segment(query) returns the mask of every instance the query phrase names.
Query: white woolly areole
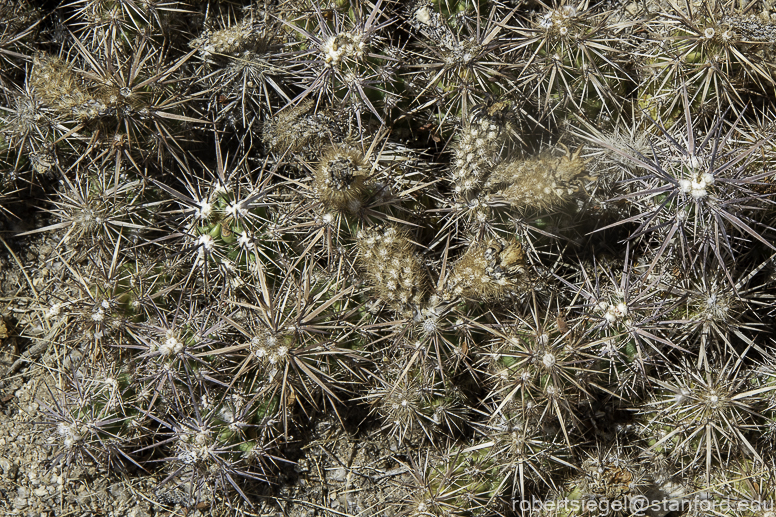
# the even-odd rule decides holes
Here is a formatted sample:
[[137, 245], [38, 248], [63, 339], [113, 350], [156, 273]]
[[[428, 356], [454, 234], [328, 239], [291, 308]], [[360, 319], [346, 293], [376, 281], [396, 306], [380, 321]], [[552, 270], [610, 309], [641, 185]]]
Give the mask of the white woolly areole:
[[205, 235], [200, 236], [197, 242], [199, 246], [203, 248], [208, 251], [212, 249], [215, 243], [214, 239], [209, 235], [205, 234]]
[[202, 200], [197, 202], [197, 207], [195, 210], [195, 216], [199, 219], [208, 219], [212, 212], [212, 204], [206, 200]]
[[240, 247], [247, 248], [251, 245], [251, 239], [247, 231], [243, 231], [238, 238], [238, 244]]
[[241, 201], [237, 201], [227, 207], [226, 212], [230, 217], [236, 218], [245, 216], [248, 212], [246, 208], [244, 208]]
[[715, 179], [714, 175], [704, 168], [702, 160], [697, 155], [690, 155], [685, 162], [686, 169], [689, 173], [688, 177], [679, 180], [679, 189], [685, 194], [689, 195], [695, 199], [700, 199], [707, 196], [707, 187], [715, 183]]
[[184, 348], [184, 343], [179, 340], [175, 336], [168, 332], [166, 338], [162, 344], [158, 348], [158, 350], [162, 356], [167, 357], [179, 354]]
[[683, 179], [679, 181], [679, 187], [682, 192], [691, 196], [696, 199], [700, 199], [707, 196], [707, 187], [715, 183], [714, 175], [707, 172], [693, 174], [695, 175], [688, 179]]

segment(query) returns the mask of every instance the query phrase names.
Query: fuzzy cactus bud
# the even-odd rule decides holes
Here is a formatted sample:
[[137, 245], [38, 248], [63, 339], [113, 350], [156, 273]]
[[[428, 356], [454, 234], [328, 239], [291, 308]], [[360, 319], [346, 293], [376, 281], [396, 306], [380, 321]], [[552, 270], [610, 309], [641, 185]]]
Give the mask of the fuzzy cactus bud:
[[103, 103], [92, 97], [83, 85], [79, 81], [69, 65], [61, 58], [42, 54], [33, 58], [33, 68], [30, 78], [30, 85], [42, 102], [63, 117], [74, 117], [79, 120], [89, 120], [97, 117], [104, 113], [107, 108]]
[[503, 127], [493, 117], [481, 116], [475, 116], [461, 131], [457, 143], [455, 144], [451, 170], [451, 179], [453, 183], [456, 196], [462, 198], [466, 198], [471, 194], [479, 191], [490, 174], [497, 160], [503, 137]]
[[315, 174], [315, 187], [321, 200], [327, 209], [348, 212], [357, 212], [361, 206], [364, 197], [367, 192], [366, 181], [368, 170], [364, 157], [359, 151], [346, 147], [332, 147], [325, 152]]
[[414, 246], [405, 233], [395, 226], [388, 226], [383, 228], [364, 230], [358, 235], [359, 260], [364, 271], [365, 276], [374, 289], [376, 294], [396, 309], [403, 309], [420, 304], [425, 293], [428, 280], [419, 256], [414, 251]]

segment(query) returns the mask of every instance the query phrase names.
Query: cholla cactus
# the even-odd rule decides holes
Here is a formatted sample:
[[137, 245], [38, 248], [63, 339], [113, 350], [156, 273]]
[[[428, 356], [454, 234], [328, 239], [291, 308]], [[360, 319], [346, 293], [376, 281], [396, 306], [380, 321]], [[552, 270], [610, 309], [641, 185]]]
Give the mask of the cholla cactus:
[[[769, 0], [747, 6], [700, 1], [674, 7], [657, 2], [506, 2], [497, 0], [385, 1], [180, 2], [73, 0], [45, 12], [21, 0], [0, 4], [0, 341], [15, 356], [4, 378], [52, 384], [37, 427], [54, 448], [52, 468], [122, 474], [131, 482], [152, 475], [190, 515], [210, 505], [214, 513], [297, 514], [303, 504], [325, 514], [488, 517], [520, 514], [524, 502], [568, 500], [613, 506], [642, 495], [690, 501], [773, 495], [774, 467], [768, 458], [776, 433], [774, 330], [776, 271], [774, 23]], [[546, 508], [537, 514], [567, 517], [587, 511]], [[8, 412], [17, 403], [0, 393]]]
[[382, 50], [386, 47], [384, 34], [391, 21], [386, 19], [381, 0], [372, 5], [355, 4], [354, 9], [345, 14], [333, 9], [331, 18], [325, 17], [318, 4], [313, 2], [310, 6], [315, 15], [311, 17], [308, 13], [298, 19], [284, 22], [301, 36], [296, 52], [297, 60], [307, 65], [300, 73], [303, 90], [293, 101], [297, 102], [309, 97], [316, 98], [317, 103], [324, 99], [345, 103], [355, 115], [359, 131], [364, 131], [363, 116], [370, 112], [380, 123], [384, 122], [370, 97], [371, 92], [379, 93], [380, 62], [392, 59], [389, 55], [383, 55]]
[[619, 111], [618, 98], [627, 91], [626, 84], [631, 80], [621, 56], [626, 55], [630, 40], [622, 36], [632, 30], [635, 23], [627, 20], [617, 20], [614, 12], [592, 9], [587, 1], [576, 3], [562, 1], [536, 12], [531, 12], [524, 21], [509, 29], [509, 49], [516, 54], [516, 61], [521, 69], [517, 82], [524, 84], [537, 99], [540, 113], [558, 119], [566, 108], [576, 115], [593, 119], [604, 113], [615, 113]]
[[571, 446], [568, 428], [579, 423], [577, 408], [582, 407], [595, 396], [594, 392], [600, 389], [600, 378], [601, 360], [588, 351], [594, 344], [588, 342], [562, 317], [551, 317], [548, 309], [543, 309], [534, 297], [529, 321], [520, 318], [513, 323], [505, 323], [488, 329], [494, 338], [489, 352], [479, 354], [491, 388], [488, 398], [503, 406], [510, 404], [516, 406], [529, 425], [557, 423], [567, 444]]
[[649, 80], [643, 82], [646, 90], [642, 104], [669, 117], [681, 115], [680, 99], [675, 95], [676, 87], [686, 87], [692, 100], [699, 106], [715, 106], [711, 113], [723, 107], [731, 107], [738, 110], [747, 102], [740, 92], [748, 90], [763, 95], [773, 88], [774, 82], [770, 68], [768, 47], [773, 40], [774, 26], [771, 21], [744, 14], [720, 2], [710, 0], [697, 7], [674, 8], [672, 13], [659, 17], [654, 25], [656, 39], [648, 54]]
[[726, 466], [735, 452], [739, 452], [761, 463], [763, 459], [744, 434], [744, 430], [759, 429], [762, 425], [763, 398], [760, 394], [769, 393], [776, 388], [771, 379], [754, 389], [749, 389], [747, 372], [741, 371], [741, 365], [733, 363], [725, 365], [724, 371], [714, 372], [702, 371], [691, 365], [686, 365], [672, 374], [673, 380], [667, 382], [657, 381], [662, 390], [651, 404], [653, 416], [648, 423], [651, 439], [651, 448], [668, 450], [679, 457], [683, 470], [696, 466], [702, 468], [708, 481], [715, 466]]
[[[385, 356], [395, 365], [374, 381], [374, 387], [365, 398], [371, 403], [374, 413], [380, 415], [384, 428], [401, 443], [406, 442], [414, 443], [426, 441], [437, 443], [440, 437], [458, 435], [466, 430], [466, 423], [469, 413], [466, 397], [462, 390], [434, 370], [432, 362], [404, 352], [397, 355]], [[404, 348], [408, 351], [420, 351], [420, 342]]]
[[[467, 122], [478, 106], [488, 99], [501, 97], [512, 85], [509, 73], [509, 62], [503, 55], [502, 26], [494, 21], [500, 5], [459, 4], [453, 7], [425, 1], [413, 2], [410, 8], [408, 23], [419, 33], [417, 53], [419, 57], [418, 61], [409, 66], [412, 74], [408, 85], [416, 96], [412, 104], [420, 104], [413, 111], [425, 106], [432, 107], [436, 111], [434, 122], [443, 130], [453, 120]], [[449, 16], [443, 16], [441, 11], [449, 11]]]
[[4, 88], [9, 88], [18, 77], [18, 73], [23, 71], [22, 61], [24, 56], [23, 52], [28, 52], [32, 48], [28, 45], [33, 42], [40, 28], [42, 11], [26, 0], [10, 0], [0, 5], [0, 18], [4, 20], [4, 24], [0, 38], [0, 71], [0, 84]]
[[427, 457], [415, 462], [411, 471], [414, 487], [410, 501], [401, 502], [402, 514], [413, 517], [430, 516], [437, 517], [448, 516], [483, 516], [492, 511], [503, 511], [508, 506], [505, 501], [498, 497], [499, 475], [494, 457], [478, 448], [448, 450], [441, 461]]
[[624, 516], [643, 511], [649, 505], [643, 490], [649, 482], [649, 478], [639, 461], [620, 451], [610, 451], [606, 453], [599, 451], [596, 455], [584, 461], [581, 468], [581, 475], [572, 481], [568, 492], [562, 493], [567, 502], [577, 502], [577, 506], [569, 506], [568, 515], [595, 515], [604, 510], [616, 516]]
[[526, 495], [539, 486], [555, 487], [555, 475], [573, 467], [569, 462], [570, 454], [558, 433], [547, 433], [544, 428], [532, 419], [525, 419], [518, 415], [530, 413], [522, 410], [518, 403], [507, 403], [506, 405], [500, 404], [491, 415], [486, 425], [477, 431], [483, 435], [482, 441], [474, 447], [489, 451], [489, 455], [496, 460], [504, 483], [514, 500]]
[[[663, 136], [655, 145], [664, 146], [660, 154], [654, 153], [652, 157], [643, 156], [628, 150], [615, 150], [632, 164], [627, 169], [633, 189], [617, 198], [636, 203], [643, 202], [634, 217], [628, 220], [642, 222], [635, 235], [657, 231], [664, 241], [663, 250], [680, 240], [684, 260], [692, 264], [697, 253], [705, 257], [712, 252], [718, 257], [736, 254], [731, 236], [741, 234], [757, 240], [776, 250], [757, 230], [758, 224], [750, 225], [751, 213], [758, 210], [758, 201], [766, 197], [752, 189], [771, 173], [761, 173], [756, 155], [758, 151], [766, 153], [768, 139], [749, 138], [745, 140], [733, 139], [731, 131], [723, 131], [723, 120], [718, 118], [710, 131], [702, 139], [695, 133], [686, 89], [683, 93], [685, 104], [685, 121], [677, 124], [669, 131], [658, 123], [653, 123]], [[721, 233], [726, 236], [722, 242], [716, 237]], [[734, 131], [740, 117], [730, 126]], [[604, 146], [610, 145], [598, 140]]]
[[130, 422], [136, 412], [128, 404], [128, 393], [131, 389], [132, 378], [127, 371], [117, 371], [115, 366], [98, 364], [93, 367], [79, 360], [65, 372], [63, 383], [56, 392], [51, 394], [52, 403], [43, 406], [47, 425], [53, 427], [55, 439], [51, 440], [57, 448], [53, 461], [69, 469], [91, 460], [110, 470], [124, 470], [133, 463], [129, 451], [136, 446], [128, 436]]
[[139, 238], [142, 232], [150, 228], [151, 212], [147, 210], [148, 203], [142, 180], [110, 175], [96, 168], [77, 173], [73, 179], [66, 178], [62, 189], [53, 204], [57, 220], [54, 224], [24, 233], [29, 234], [66, 229], [60, 243], [69, 247], [78, 255], [88, 252], [101, 256], [113, 254], [120, 240], [134, 234]]
[[[262, 122], [255, 117], [267, 110], [271, 111], [277, 99], [289, 100], [287, 90], [284, 84], [290, 74], [283, 66], [282, 42], [278, 35], [277, 23], [268, 19], [268, 13], [262, 10], [248, 9], [241, 21], [232, 20], [233, 13], [219, 11], [219, 29], [206, 31], [197, 38], [189, 42], [189, 46], [196, 49], [202, 62], [200, 78], [208, 87], [210, 95], [208, 102], [209, 108], [217, 112], [216, 121], [246, 130]], [[266, 105], [268, 99], [272, 104]]]

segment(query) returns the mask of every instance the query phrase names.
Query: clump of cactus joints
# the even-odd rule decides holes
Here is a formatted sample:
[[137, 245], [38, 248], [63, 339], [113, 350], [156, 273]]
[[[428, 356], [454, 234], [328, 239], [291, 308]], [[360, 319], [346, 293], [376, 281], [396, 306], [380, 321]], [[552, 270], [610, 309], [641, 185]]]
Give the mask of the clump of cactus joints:
[[440, 517], [444, 515], [467, 516], [487, 515], [491, 511], [502, 511], [508, 507], [507, 502], [499, 497], [499, 472], [494, 457], [487, 452], [477, 448], [446, 450], [446, 457], [440, 461], [428, 457], [416, 462], [411, 473], [414, 483], [418, 488], [411, 494], [409, 502], [404, 502], [400, 506], [404, 514], [415, 517], [426, 516]]
[[718, 108], [729, 107], [737, 111], [746, 104], [749, 96], [761, 96], [773, 88], [774, 82], [769, 69], [770, 51], [768, 47], [772, 40], [772, 25], [716, 2], [705, 2], [694, 9], [686, 5], [656, 19], [656, 39], [663, 40], [653, 45], [648, 54], [649, 70], [643, 105], [670, 118], [681, 114], [681, 106], [675, 92], [677, 87], [686, 87], [693, 101], [700, 107], [716, 104]]
[[571, 116], [594, 119], [604, 114], [617, 113], [620, 108], [618, 99], [627, 89], [630, 78], [623, 59], [633, 41], [623, 35], [628, 34], [640, 20], [616, 20], [615, 12], [591, 8], [588, 2], [573, 3], [563, 1], [540, 10], [526, 13], [516, 24], [508, 29], [508, 46], [521, 70], [516, 80], [535, 97], [540, 112], [554, 119]]
[[[772, 496], [776, 470], [768, 457], [776, 434], [774, 331], [776, 269], [774, 23], [768, 2], [745, 6], [704, 0], [680, 5], [494, 1], [333, 1], [141, 3], [80, 0], [42, 11], [22, 0], [0, 5], [0, 343], [0, 390], [17, 382], [50, 383], [32, 420], [54, 451], [48, 466], [66, 479], [94, 471], [113, 480], [155, 479], [154, 500], [191, 515], [207, 506], [231, 516], [317, 511], [321, 514], [484, 517], [520, 515], [521, 503], [572, 501], [634, 513], [633, 498], [645, 496], [687, 501]], [[545, 509], [544, 516], [593, 515], [592, 510]], [[17, 402], [2, 391], [0, 401], [12, 413]]]

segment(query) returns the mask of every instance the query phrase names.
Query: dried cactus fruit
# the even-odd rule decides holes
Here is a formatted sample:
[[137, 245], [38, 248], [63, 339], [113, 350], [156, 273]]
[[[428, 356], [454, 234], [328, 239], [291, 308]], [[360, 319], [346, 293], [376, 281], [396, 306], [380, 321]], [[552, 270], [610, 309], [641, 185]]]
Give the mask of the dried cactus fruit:
[[527, 288], [529, 281], [528, 270], [522, 245], [516, 240], [510, 241], [491, 240], [474, 244], [454, 265], [446, 286], [447, 292], [453, 296], [460, 296], [483, 301], [501, 299]]
[[581, 157], [582, 147], [572, 154], [567, 148], [564, 156], [556, 157], [549, 153], [545, 153], [537, 157], [503, 162], [495, 168], [484, 186], [492, 195], [502, 199], [515, 208], [532, 208], [547, 209], [565, 202], [577, 191], [581, 182], [586, 178], [586, 160]]

